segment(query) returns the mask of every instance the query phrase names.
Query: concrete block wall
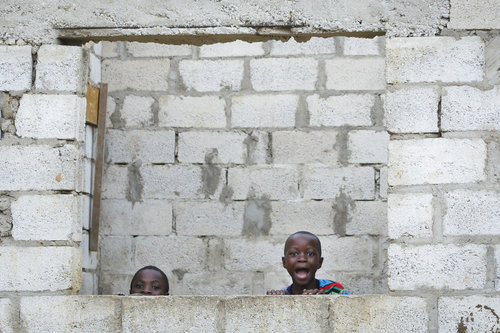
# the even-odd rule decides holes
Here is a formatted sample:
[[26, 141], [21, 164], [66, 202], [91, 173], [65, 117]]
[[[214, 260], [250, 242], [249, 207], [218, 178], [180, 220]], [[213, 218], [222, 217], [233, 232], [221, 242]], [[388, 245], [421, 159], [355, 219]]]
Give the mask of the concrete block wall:
[[384, 38], [313, 37], [306, 42], [271, 40], [253, 43], [238, 41], [197, 46], [128, 42], [102, 42], [102, 81], [109, 83], [108, 116], [106, 139], [106, 168], [104, 177], [99, 262], [99, 293], [127, 293], [132, 274], [143, 265], [154, 264], [163, 269], [171, 279], [171, 292], [176, 295], [207, 294], [264, 294], [267, 289], [283, 287], [291, 282], [281, 263], [284, 241], [289, 234], [299, 230], [309, 230], [321, 236], [325, 261], [317, 276], [340, 280], [354, 293], [384, 293], [388, 291], [384, 273], [386, 234], [386, 194], [381, 179], [386, 171], [389, 136], [384, 127], [381, 95], [385, 92]]
[[[84, 87], [87, 80], [87, 64], [84, 48], [75, 46], [47, 45], [38, 46], [26, 45], [0, 45], [0, 246], [0, 295], [51, 294], [76, 294], [80, 288], [82, 272], [80, 245], [82, 238], [82, 195], [85, 190], [83, 170], [85, 130], [85, 108]], [[9, 319], [9, 307], [12, 302], [8, 299], [1, 299], [0, 331], [9, 331], [9, 324], [15, 319]]]

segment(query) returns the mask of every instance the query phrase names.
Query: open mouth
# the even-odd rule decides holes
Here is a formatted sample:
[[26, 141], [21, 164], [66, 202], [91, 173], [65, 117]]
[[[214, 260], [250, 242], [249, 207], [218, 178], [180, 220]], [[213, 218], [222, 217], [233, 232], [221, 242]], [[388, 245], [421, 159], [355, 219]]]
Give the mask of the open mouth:
[[298, 279], [304, 279], [308, 277], [309, 273], [309, 269], [302, 268], [300, 269], [295, 270], [295, 274]]

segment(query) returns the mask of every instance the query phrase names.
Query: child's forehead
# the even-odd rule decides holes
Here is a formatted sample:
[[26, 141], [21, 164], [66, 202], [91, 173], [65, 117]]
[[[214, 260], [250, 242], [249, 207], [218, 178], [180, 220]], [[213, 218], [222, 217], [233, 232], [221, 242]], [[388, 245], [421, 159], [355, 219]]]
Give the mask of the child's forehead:
[[137, 280], [141, 279], [142, 280], [146, 279], [147, 280], [159, 280], [159, 281], [163, 280], [162, 275], [158, 271], [150, 269], [146, 269], [141, 271], [137, 274], [135, 279]]
[[310, 235], [304, 234], [297, 234], [287, 239], [287, 240], [285, 244], [285, 249], [295, 246], [304, 245], [313, 247], [318, 250], [319, 248], [319, 244], [318, 240], [314, 237]]

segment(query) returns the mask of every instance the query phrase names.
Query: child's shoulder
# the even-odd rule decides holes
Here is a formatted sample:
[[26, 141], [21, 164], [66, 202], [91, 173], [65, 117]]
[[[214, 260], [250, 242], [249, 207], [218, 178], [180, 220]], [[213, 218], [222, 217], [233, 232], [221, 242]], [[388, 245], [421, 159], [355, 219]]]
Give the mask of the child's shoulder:
[[319, 283], [319, 290], [323, 290], [325, 294], [338, 294], [347, 295], [348, 293], [340, 283], [331, 280], [325, 279], [318, 279]]

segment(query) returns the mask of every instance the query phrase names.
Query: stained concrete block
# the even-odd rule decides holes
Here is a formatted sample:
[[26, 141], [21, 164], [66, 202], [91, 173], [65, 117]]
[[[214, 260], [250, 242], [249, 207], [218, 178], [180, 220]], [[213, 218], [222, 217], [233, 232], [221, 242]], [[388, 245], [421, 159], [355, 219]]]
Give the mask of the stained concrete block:
[[294, 201], [290, 202], [274, 201], [270, 203], [272, 208], [271, 217], [272, 224], [269, 233], [271, 235], [278, 235], [287, 236], [299, 230], [307, 230], [317, 235], [329, 235], [334, 233], [333, 222], [333, 213], [332, 203], [327, 201]]
[[6, 333], [13, 333], [17, 331], [17, 323], [18, 323], [16, 314], [14, 309], [14, 305], [11, 299], [7, 298], [0, 298], [0, 331]]
[[242, 234], [245, 202], [233, 202], [229, 204], [225, 204], [220, 202], [198, 202], [190, 201], [188, 202], [180, 202], [175, 205], [176, 225], [176, 230], [178, 235], [198, 236], [216, 236], [221, 237], [234, 236], [238, 236]]
[[336, 54], [335, 38], [331, 37], [324, 38], [320, 37], [313, 37], [306, 41], [302, 42], [298, 42], [292, 37], [287, 41], [272, 41], [271, 44], [270, 55], [273, 56], [305, 55], [332, 54]]
[[432, 202], [433, 198], [432, 194], [428, 193], [416, 193], [398, 194], [389, 194], [387, 203], [388, 209], [387, 213], [388, 229], [388, 236], [393, 239], [404, 237], [418, 237], [428, 238], [432, 237], [433, 217], [433, 206]]
[[500, 235], [500, 192], [490, 191], [454, 190], [456, 191], [446, 192], [444, 196], [446, 206], [443, 221], [443, 235]]
[[267, 94], [265, 95], [252, 95], [236, 96], [232, 98], [232, 102], [231, 109], [232, 113], [231, 124], [232, 127], [248, 127], [252, 128], [263, 127], [293, 127], [295, 124], [295, 116], [298, 106], [299, 98], [295, 95], [273, 95]]
[[[127, 166], [119, 165], [110, 165], [103, 171], [102, 190], [102, 199], [121, 199], [126, 198], [130, 187], [129, 186], [128, 170]], [[135, 176], [134, 179], [138, 179]]]
[[378, 36], [373, 38], [366, 38], [346, 37], [343, 39], [343, 43], [344, 55], [354, 56], [367, 55], [381, 55], [379, 50], [380, 50], [379, 44], [385, 41], [383, 37]]
[[332, 331], [339, 332], [423, 332], [428, 331], [429, 316], [427, 312], [427, 303], [425, 299], [416, 297], [398, 297], [376, 296], [364, 296], [362, 297], [340, 297], [333, 299], [331, 309], [332, 317], [330, 317]]
[[225, 102], [222, 98], [215, 96], [204, 96], [200, 97], [182, 96], [166, 95], [159, 98], [159, 106], [160, 108], [158, 117], [160, 126], [169, 127], [183, 127], [206, 128], [226, 128]]
[[84, 91], [84, 64], [83, 49], [79, 46], [51, 45], [43, 45], [38, 49], [37, 57], [35, 87], [38, 91], [53, 91], [80, 92]]
[[301, 90], [314, 90], [318, 75], [318, 60], [310, 58], [266, 58], [262, 59], [250, 59], [250, 75], [252, 86], [256, 91], [278, 91]]
[[362, 58], [335, 58], [325, 60], [326, 88], [336, 90], [385, 90], [385, 59], [382, 57], [364, 57]]
[[450, 21], [448, 24], [448, 29], [500, 29], [500, 23], [498, 19], [500, 16], [500, 6], [497, 1], [493, 0], [480, 1], [478, 0], [451, 0], [450, 7]]
[[323, 98], [318, 95], [312, 95], [307, 97], [307, 101], [310, 118], [310, 126], [318, 127], [321, 126], [341, 126], [345, 125], [356, 126], [372, 126], [371, 113], [371, 109], [374, 105], [375, 99], [373, 95], [365, 94], [346, 94], [339, 96], [334, 96]]
[[277, 164], [288, 164], [319, 163], [332, 165], [339, 164], [338, 159], [338, 148], [336, 148], [338, 132], [334, 131], [319, 130], [317, 131], [274, 131], [272, 134], [272, 150], [273, 162]]
[[12, 237], [17, 240], [67, 240], [80, 241], [82, 230], [80, 208], [78, 202], [78, 197], [71, 195], [23, 195], [11, 203], [11, 209], [13, 222]]
[[2, 45], [0, 48], [0, 91], [25, 91], [31, 89], [32, 73], [32, 61], [31, 46], [8, 46]]
[[322, 255], [324, 259], [319, 275], [324, 274], [321, 272], [371, 272], [374, 258], [375, 244], [373, 240], [367, 237], [338, 237], [334, 235], [319, 237], [322, 244]]
[[181, 44], [183, 45], [175, 45], [152, 43], [130, 42], [126, 42], [125, 46], [128, 52], [134, 57], [163, 57], [186, 56], [190, 56], [192, 52], [192, 48], [191, 45]]
[[90, 82], [88, 82], [94, 84], [92, 85], [97, 85], [101, 83], [101, 60], [95, 54], [91, 53], [89, 55], [89, 78]]
[[[148, 331], [165, 332], [217, 332], [220, 325], [218, 314], [222, 305], [217, 297], [191, 297], [187, 296], [177, 297], [128, 297], [122, 299], [123, 308], [122, 321], [122, 332], [144, 332]], [[144, 311], [147, 307], [148, 311]]]
[[170, 69], [170, 59], [155, 59], [131, 60], [105, 59], [102, 63], [102, 81], [108, 83], [108, 88], [109, 92], [126, 90], [145, 91], [166, 91], [168, 88], [168, 76]]
[[500, 131], [500, 86], [496, 86], [492, 89], [485, 91], [476, 88], [464, 86], [458, 86], [456, 87], [444, 87], [442, 101], [441, 125], [442, 131]]
[[95, 273], [86, 272], [82, 272], [82, 283], [78, 295], [82, 296], [85, 295], [92, 295], [97, 294], [97, 290], [96, 275]]
[[[282, 267], [282, 263], [281, 259], [283, 255], [283, 248], [286, 236], [279, 239], [271, 239], [233, 238], [224, 240], [224, 266], [226, 270], [237, 271], [266, 271]], [[247, 254], [252, 253], [252, 255]]]
[[0, 188], [5, 191], [40, 190], [73, 190], [78, 188], [78, 182], [81, 165], [81, 157], [83, 153], [80, 149], [72, 145], [67, 145], [57, 148], [42, 145], [40, 146], [6, 146], [0, 147], [0, 155], [2, 158], [0, 161]]
[[140, 130], [134, 130], [126, 131], [109, 129], [107, 133], [106, 140], [107, 157], [108, 163], [130, 163], [136, 160], [140, 160], [144, 163], [174, 163], [175, 135], [175, 131], [156, 130], [158, 131]]
[[229, 163], [244, 164], [248, 162], [253, 163], [265, 163], [267, 144], [268, 146], [268, 136], [261, 133], [253, 133], [250, 135], [240, 131], [209, 131], [191, 131], [179, 133], [178, 150], [178, 160], [182, 163], [220, 163], [225, 164]]
[[486, 160], [486, 149], [485, 142], [480, 139], [456, 139], [431, 138], [427, 139], [419, 139], [391, 141], [389, 145], [388, 180], [390, 185], [442, 184], [447, 183], [461, 183], [478, 182], [484, 180], [486, 176], [484, 171]]
[[131, 274], [135, 273], [132, 260], [133, 256], [132, 247], [132, 237], [128, 235], [126, 236], [101, 236], [99, 240], [99, 262], [102, 272], [108, 272], [124, 274]]
[[485, 55], [486, 60], [485, 69], [485, 77], [488, 83], [493, 85], [496, 84], [500, 84], [500, 71], [497, 69], [500, 68], [500, 36], [496, 36], [486, 42]]
[[52, 247], [26, 247], [4, 246], [0, 248], [0, 266], [3, 267], [3, 272], [0, 276], [0, 291], [49, 291], [70, 290], [76, 293], [80, 286], [81, 264], [81, 254], [80, 249], [66, 246]]
[[[80, 248], [82, 252], [82, 268], [85, 270], [94, 270], [93, 275], [96, 269], [97, 271], [98, 261], [98, 251], [90, 251], [89, 242], [89, 233], [86, 229], [81, 232], [81, 237]], [[84, 277], [82, 275], [82, 286]], [[84, 278], [88, 279], [88, 275]], [[97, 294], [93, 292], [89, 294]], [[95, 279], [97, 282], [97, 275]], [[95, 285], [96, 289], [97, 291], [97, 285]]]
[[177, 236], [164, 237], [156, 236], [140, 236], [135, 238], [135, 251], [134, 262], [137, 269], [147, 265], [154, 265], [160, 268], [166, 272], [170, 272], [175, 270], [179, 271], [196, 272], [204, 271], [206, 268], [206, 258], [207, 246], [202, 239], [193, 237]]
[[21, 99], [15, 122], [17, 135], [23, 137], [40, 138], [38, 139], [51, 138], [75, 140], [83, 141], [85, 133], [85, 123], [86, 99], [73, 95], [52, 95], [24, 94]]
[[380, 167], [379, 178], [379, 195], [381, 199], [385, 199], [387, 198], [388, 190], [388, 168], [386, 167], [382, 167], [381, 169]]
[[494, 249], [495, 254], [496, 268], [495, 291], [500, 291], [500, 245], [496, 245]]
[[487, 258], [485, 245], [444, 245], [440, 244], [430, 245], [403, 246], [396, 244], [391, 244], [388, 249], [388, 281], [390, 290], [418, 290], [425, 288], [461, 290], [472, 289], [484, 289], [486, 282]]
[[119, 53], [119, 43], [117, 42], [105, 41], [101, 41], [102, 47], [102, 57], [105, 58], [111, 58], [118, 57]]
[[387, 150], [389, 142], [389, 134], [385, 131], [359, 130], [353, 130], [348, 133], [348, 138], [347, 147], [350, 154], [348, 159], [349, 163], [382, 163], [387, 164]]
[[345, 228], [346, 235], [387, 235], [387, 203], [380, 201], [355, 201], [351, 207], [350, 205], [349, 219], [347, 220]]
[[178, 165], [148, 165], [141, 167], [141, 176], [143, 180], [143, 198], [160, 199], [198, 199], [218, 197], [224, 183], [225, 174], [222, 169], [214, 165], [204, 165], [204, 166]]
[[[254, 292], [254, 284], [256, 284], [258, 279], [257, 277], [258, 273], [240, 272], [203, 272], [201, 273], [186, 273], [183, 278], [183, 295], [246, 295], [259, 294]], [[210, 285], [210, 289], [206, 287]]]
[[101, 216], [100, 233], [106, 235], [169, 235], [172, 231], [172, 204], [163, 200], [145, 200], [133, 203], [127, 200], [103, 200], [101, 203]]
[[246, 42], [239, 40], [233, 42], [223, 43], [209, 44], [200, 46], [200, 58], [219, 57], [246, 57], [264, 56], [263, 42], [256, 42], [252, 43]]
[[21, 327], [27, 332], [95, 332], [99, 331], [104, 332], [120, 332], [120, 306], [119, 299], [110, 297], [76, 296], [41, 296], [39, 297], [25, 297], [21, 298], [20, 311], [20, 317]]
[[[155, 100], [151, 97], [145, 97], [139, 96], [129, 95], [124, 98], [122, 109], [121, 109], [119, 114], [120, 118], [124, 123], [128, 127], [147, 127], [153, 125], [153, 118], [152, 107]], [[115, 107], [108, 102], [108, 108], [114, 111]], [[114, 124], [112, 119], [106, 123], [110, 125]]]
[[233, 193], [232, 198], [236, 200], [242, 200], [255, 197], [257, 198], [261, 197], [273, 200], [276, 199], [281, 200], [292, 199], [296, 199], [298, 195], [298, 172], [296, 168], [292, 166], [282, 165], [274, 166], [257, 166], [229, 168], [228, 179], [228, 186], [232, 189]]
[[323, 166], [308, 166], [304, 172], [303, 187], [303, 195], [305, 199], [333, 199], [343, 193], [353, 199], [360, 200], [373, 200], [375, 193], [375, 173], [373, 168], [369, 167], [346, 167], [338, 168]]
[[498, 315], [500, 311], [500, 297], [492, 295], [476, 295], [472, 296], [440, 297], [438, 301], [438, 323], [440, 332], [496, 332], [500, 330], [500, 323]]
[[228, 89], [232, 91], [236, 91], [240, 90], [241, 84], [243, 77], [243, 60], [181, 60], [179, 63], [179, 68], [180, 76], [185, 86], [188, 90], [192, 90], [200, 92], [214, 92]]
[[439, 91], [437, 87], [405, 87], [385, 94], [382, 97], [384, 105], [384, 120], [388, 131], [394, 133], [427, 133], [438, 132], [438, 106], [440, 99]]
[[483, 80], [483, 70], [485, 61], [484, 54], [484, 44], [480, 37], [473, 36], [457, 39], [450, 37], [423, 37], [401, 38], [391, 38], [386, 41], [386, 67], [387, 82], [392, 84], [403, 83], [430, 82], [474, 82]]

